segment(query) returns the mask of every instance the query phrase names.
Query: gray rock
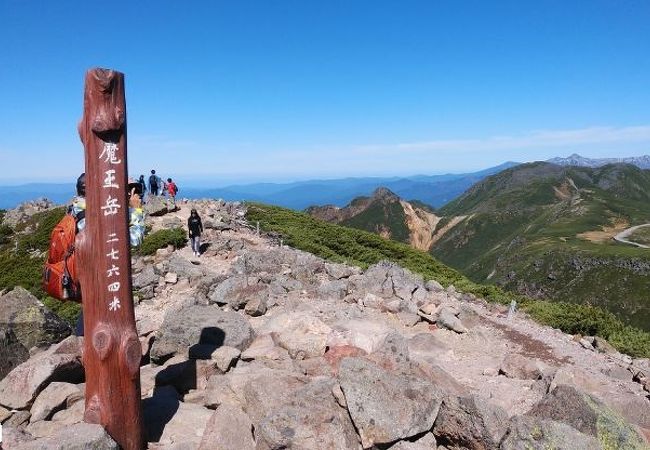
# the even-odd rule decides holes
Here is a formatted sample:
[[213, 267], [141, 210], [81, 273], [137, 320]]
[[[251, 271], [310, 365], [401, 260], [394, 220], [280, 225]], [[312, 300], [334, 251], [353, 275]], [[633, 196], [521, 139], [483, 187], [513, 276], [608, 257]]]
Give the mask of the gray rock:
[[247, 450], [255, 450], [255, 442], [253, 438], [253, 425], [249, 417], [242, 411], [240, 407], [230, 404], [223, 404], [215, 411], [206, 426], [199, 448], [199, 450], [224, 450], [228, 449]]
[[331, 277], [338, 280], [350, 277], [359, 273], [358, 269], [345, 265], [341, 264], [337, 264], [327, 263], [325, 266], [326, 273]]
[[29, 356], [29, 350], [33, 347], [45, 347], [60, 341], [72, 333], [70, 326], [47, 308], [34, 296], [28, 291], [21, 287], [17, 287], [0, 297], [0, 379], [20, 363], [26, 361]]
[[120, 448], [114, 440], [109, 436], [101, 425], [84, 423], [80, 423], [64, 427], [54, 435], [25, 443], [16, 447], [16, 450], [87, 450], [91, 449], [96, 450], [116, 450]]
[[58, 382], [52, 382], [38, 395], [31, 409], [31, 421], [48, 420], [56, 410], [69, 406], [73, 403], [83, 398], [83, 394], [76, 385], [68, 383]]
[[53, 381], [65, 381], [75, 383], [81, 382], [83, 378], [83, 368], [80, 361], [81, 351], [78, 338], [70, 337], [45, 351], [34, 356], [11, 371], [4, 379], [0, 380], [0, 404], [6, 407], [14, 409], [24, 409], [30, 405], [38, 394], [49, 383]]
[[217, 368], [222, 372], [227, 372], [237, 361], [241, 354], [240, 350], [236, 348], [227, 346], [222, 346], [214, 351], [211, 356], [211, 358], [215, 363]]
[[[292, 358], [297, 359], [301, 359], [322, 356], [325, 352], [328, 337], [331, 331], [330, 327], [318, 319], [306, 313], [291, 313], [275, 317], [271, 320], [278, 326], [282, 323], [280, 330], [274, 334], [274, 340], [277, 345], [287, 350]], [[271, 326], [270, 322], [267, 326]]]
[[183, 220], [178, 217], [165, 217], [162, 221], [162, 228], [169, 229], [177, 228], [181, 228], [183, 225]]
[[464, 333], [468, 331], [461, 321], [457, 316], [457, 313], [452, 309], [448, 307], [443, 307], [439, 310], [437, 321], [437, 325], [459, 333]]
[[143, 208], [146, 216], [162, 216], [168, 212], [167, 207], [166, 198], [157, 196], [155, 197], [150, 197], [145, 204]]
[[176, 252], [168, 261], [168, 266], [167, 271], [175, 273], [181, 278], [185, 278], [189, 279], [191, 283], [200, 279], [208, 273], [200, 265], [196, 265], [181, 256]]
[[[284, 371], [264, 369], [248, 376], [242, 377], [243, 386], [241, 386], [241, 395], [244, 401], [244, 410], [254, 423], [258, 424], [265, 417], [276, 409], [290, 402], [298, 390], [305, 385], [305, 380], [302, 376]], [[237, 377], [234, 373], [231, 379]]]
[[499, 448], [502, 450], [546, 450], [550, 449], [559, 450], [593, 450], [601, 448], [598, 441], [592, 437], [582, 433], [571, 427], [563, 423], [556, 422], [549, 420], [541, 420], [528, 417], [515, 416], [511, 421], [507, 432]]
[[508, 414], [501, 408], [475, 396], [466, 397], [449, 397], [444, 400], [434, 425], [433, 432], [438, 439], [458, 447], [473, 450], [481, 450], [497, 448], [507, 429], [508, 423]]
[[411, 437], [425, 432], [431, 429], [436, 418], [444, 395], [430, 382], [405, 374], [390, 372], [363, 358], [345, 358], [341, 363], [339, 374], [340, 385], [345, 395], [350, 415], [359, 434], [364, 448], [369, 448], [376, 444], [384, 444]]
[[559, 385], [533, 406], [527, 415], [535, 418], [552, 420], [564, 423], [585, 434], [595, 437], [612, 448], [639, 449], [643, 448], [643, 440], [629, 424], [619, 415], [595, 398], [578, 390], [574, 387], [565, 385]]
[[353, 449], [359, 446], [354, 428], [346, 411], [337, 404], [331, 392], [334, 382], [330, 380], [317, 380], [292, 393], [289, 402], [275, 409], [263, 418], [256, 428], [257, 448], [261, 450], [287, 448], [292, 448], [309, 450], [332, 449]]
[[439, 292], [444, 291], [444, 287], [438, 282], [434, 280], [430, 280], [425, 283], [425, 287], [427, 291], [432, 292]]
[[254, 296], [254, 297], [247, 301], [245, 308], [245, 313], [253, 317], [257, 317], [265, 314], [267, 310], [268, 291], [266, 289], [263, 294]]
[[147, 288], [151, 288], [158, 283], [159, 277], [155, 272], [153, 266], [149, 265], [144, 268], [138, 275], [134, 277], [133, 282], [133, 288], [136, 289], [142, 290]]
[[348, 293], [348, 283], [344, 280], [334, 280], [332, 281], [327, 281], [321, 284], [317, 289], [319, 297], [327, 299], [331, 299], [342, 300]]
[[210, 354], [219, 347], [225, 345], [243, 350], [249, 345], [253, 338], [253, 331], [248, 321], [244, 316], [232, 311], [223, 311], [214, 305], [205, 306], [201, 305], [194, 305], [167, 314], [153, 344], [151, 351], [151, 360], [156, 363], [161, 363], [175, 354], [186, 354], [192, 346], [196, 353], [205, 353]]
[[438, 447], [435, 437], [432, 433], [428, 433], [420, 438], [414, 441], [400, 441], [390, 447], [390, 450], [424, 450], [439, 449], [442, 447]]
[[220, 305], [229, 305], [235, 309], [243, 308], [250, 299], [256, 296], [266, 296], [268, 299], [268, 291], [266, 291], [265, 286], [259, 283], [259, 279], [254, 276], [237, 275], [224, 280], [213, 287], [209, 297], [210, 302]]

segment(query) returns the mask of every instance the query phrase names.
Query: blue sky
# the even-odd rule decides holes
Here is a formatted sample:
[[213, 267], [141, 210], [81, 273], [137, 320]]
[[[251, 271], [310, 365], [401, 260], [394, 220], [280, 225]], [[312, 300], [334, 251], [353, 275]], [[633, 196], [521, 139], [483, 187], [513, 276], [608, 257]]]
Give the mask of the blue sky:
[[509, 160], [537, 160], [578, 152], [590, 157], [650, 154], [650, 1], [519, 1], [223, 1], [205, 2], [151, 1], [109, 2], [0, 0], [0, 184], [72, 178], [83, 168], [82, 149], [75, 127], [81, 115], [84, 71], [93, 66], [110, 67], [126, 73], [130, 173], [146, 173], [151, 167], [186, 182], [204, 180], [216, 185], [238, 182], [348, 176], [429, 174], [477, 170]]

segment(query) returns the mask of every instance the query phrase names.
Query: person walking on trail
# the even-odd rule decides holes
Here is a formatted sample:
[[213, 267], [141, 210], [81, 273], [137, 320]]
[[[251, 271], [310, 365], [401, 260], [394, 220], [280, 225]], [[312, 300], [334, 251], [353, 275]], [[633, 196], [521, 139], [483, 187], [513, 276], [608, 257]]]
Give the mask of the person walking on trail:
[[201, 219], [196, 209], [192, 207], [190, 216], [188, 219], [188, 230], [192, 248], [195, 256], [200, 256], [200, 238], [203, 231], [203, 227]]
[[173, 182], [171, 178], [167, 178], [166, 188], [168, 193], [168, 211], [176, 211], [177, 208], [175, 198], [178, 191], [177, 185]]
[[156, 176], [156, 172], [153, 168], [149, 177], [149, 190], [151, 196], [155, 196], [162, 195], [162, 180], [157, 174]]

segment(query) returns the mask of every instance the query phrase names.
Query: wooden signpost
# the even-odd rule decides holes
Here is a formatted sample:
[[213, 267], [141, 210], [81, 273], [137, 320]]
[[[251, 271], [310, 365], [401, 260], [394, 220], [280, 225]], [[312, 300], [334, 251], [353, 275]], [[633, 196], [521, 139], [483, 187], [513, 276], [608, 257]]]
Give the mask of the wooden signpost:
[[86, 379], [86, 406], [84, 418], [86, 422], [101, 424], [121, 447], [128, 450], [144, 448], [141, 407], [139, 370], [141, 358], [141, 346], [136, 332], [132, 292], [129, 230], [128, 226], [129, 216], [127, 161], [126, 106], [123, 74], [112, 70], [96, 68], [88, 71], [85, 80], [84, 107], [83, 116], [79, 124], [79, 132], [85, 151], [86, 195], [86, 227], [77, 237], [76, 246], [77, 261], [83, 301], [85, 339], [83, 357]]

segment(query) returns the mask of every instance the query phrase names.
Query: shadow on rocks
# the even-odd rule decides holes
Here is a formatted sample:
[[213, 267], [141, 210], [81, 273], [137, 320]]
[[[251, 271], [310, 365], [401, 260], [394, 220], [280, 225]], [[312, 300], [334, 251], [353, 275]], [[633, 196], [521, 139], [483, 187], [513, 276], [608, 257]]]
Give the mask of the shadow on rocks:
[[171, 386], [165, 386], [161, 387], [156, 387], [151, 397], [142, 401], [145, 427], [148, 442], [158, 442], [162, 435], [166, 425], [171, 421], [179, 408], [179, 396], [177, 391]]
[[221, 328], [215, 327], [206, 327], [201, 330], [199, 342], [189, 347], [189, 358], [194, 359], [210, 359], [213, 352], [224, 344], [225, 334]]

